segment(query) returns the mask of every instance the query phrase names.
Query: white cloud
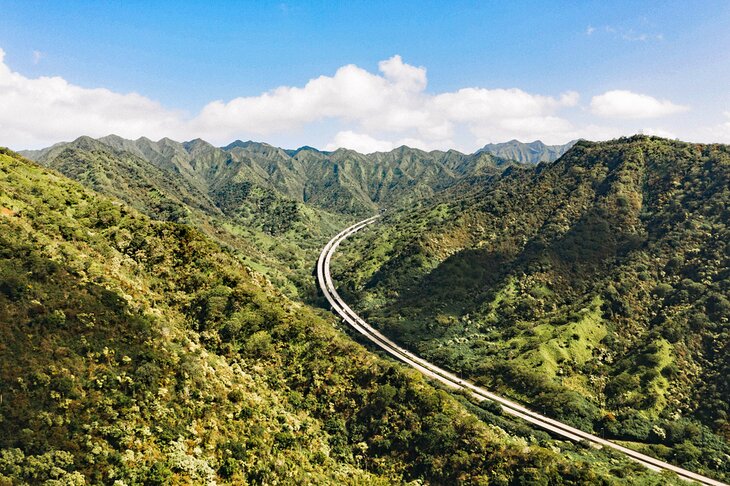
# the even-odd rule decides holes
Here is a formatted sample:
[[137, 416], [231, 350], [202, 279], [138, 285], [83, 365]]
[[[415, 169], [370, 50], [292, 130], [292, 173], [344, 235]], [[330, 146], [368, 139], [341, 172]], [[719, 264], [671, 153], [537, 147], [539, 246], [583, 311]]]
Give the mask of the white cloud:
[[147, 132], [152, 138], [180, 132], [181, 116], [165, 109], [158, 103], [135, 93], [119, 94], [103, 88], [88, 89], [73, 85], [59, 77], [42, 77], [30, 79], [12, 71], [3, 63], [4, 51], [0, 49], [0, 132], [3, 138], [2, 142], [17, 148], [44, 146], [62, 140], [72, 139], [84, 134], [97, 137], [113, 133], [128, 137], [137, 137]]
[[304, 87], [280, 87], [258, 96], [236, 98], [226, 103], [218, 101], [207, 104], [193, 124], [201, 133], [219, 137], [226, 134], [230, 136], [243, 132], [263, 136], [300, 127], [306, 124], [327, 119], [337, 119], [346, 123], [354, 123], [370, 130], [400, 131], [419, 130], [429, 136], [442, 136], [448, 133], [449, 125], [423, 108], [426, 101], [424, 93], [427, 82], [425, 69], [405, 64], [398, 55], [379, 63], [379, 68], [383, 75], [376, 75], [354, 65], [347, 65], [337, 70], [333, 77], [321, 76], [308, 82]]
[[556, 97], [529, 93], [519, 89], [489, 89], [476, 87], [436, 94], [427, 93], [427, 69], [405, 63], [398, 55], [378, 63], [379, 73], [373, 73], [354, 65], [342, 66], [331, 76], [319, 76], [300, 87], [282, 86], [256, 96], [239, 97], [228, 101], [213, 101], [192, 117], [165, 108], [155, 101], [135, 93], [119, 94], [103, 88], [89, 89], [73, 85], [59, 77], [43, 77], [32, 79], [11, 71], [0, 56], [0, 104], [4, 108], [0, 122], [6, 142], [18, 147], [40, 146], [81, 135], [100, 136], [111, 133], [131, 138], [146, 136], [154, 138], [165, 136], [180, 139], [203, 137], [215, 143], [223, 143], [235, 138], [267, 138], [302, 129], [327, 120], [336, 130], [328, 146], [339, 145], [366, 150], [381, 150], [385, 147], [406, 143], [427, 149], [451, 147], [456, 134], [471, 133], [480, 138], [490, 134], [521, 135], [530, 131], [519, 127], [541, 127], [540, 133], [550, 137], [551, 126], [563, 129], [569, 123], [556, 115], [558, 110], [575, 106], [579, 98], [576, 92], [567, 92]]
[[368, 135], [347, 130], [339, 132], [336, 134], [332, 142], [325, 147], [325, 150], [332, 151], [341, 148], [346, 148], [365, 154], [392, 150], [396, 146], [391, 142], [377, 139]]
[[[155, 101], [136, 93], [121, 94], [102, 88], [85, 88], [70, 83], [60, 77], [29, 78], [12, 70], [3, 62], [4, 52], [0, 51], [0, 143], [19, 149], [40, 147], [86, 135], [97, 137], [113, 133], [128, 138], [149, 137], [155, 139], [166, 137], [181, 140], [201, 137], [215, 144], [225, 144], [236, 138], [251, 138], [289, 146], [320, 143], [329, 150], [344, 147], [366, 152], [389, 150], [404, 144], [426, 150], [455, 148], [471, 152], [485, 143], [513, 139], [530, 140], [541, 139], [547, 143], [561, 143], [577, 138], [603, 139], [634, 132], [634, 126], [628, 132], [620, 126], [603, 126], [591, 122], [589, 111], [578, 109], [580, 97], [574, 90], [554, 95], [534, 94], [515, 88], [468, 87], [448, 92], [432, 93], [427, 90], [427, 72], [425, 68], [406, 64], [399, 55], [380, 62], [376, 74], [351, 64], [341, 67], [333, 75], [314, 78], [300, 86], [282, 86], [258, 95], [210, 102], [197, 113], [191, 115], [164, 107]], [[591, 112], [605, 117], [632, 118], [654, 117], [684, 111], [686, 107], [626, 91], [610, 91], [590, 100]]]
[[668, 100], [662, 100], [643, 94], [634, 93], [627, 90], [612, 90], [591, 98], [590, 106], [592, 113], [603, 117], [632, 119], [653, 118], [662, 117], [679, 113], [689, 110], [689, 107], [675, 104]]
[[357, 151], [366, 154], [376, 152], [380, 152], [389, 151], [401, 146], [413, 147], [428, 151], [441, 149], [445, 150], [456, 147], [452, 140], [443, 140], [429, 141], [416, 138], [407, 137], [394, 140], [384, 140], [376, 138], [364, 133], [359, 133], [349, 130], [345, 130], [337, 133], [330, 143], [325, 146], [325, 150], [329, 151], [333, 151], [339, 148], [345, 148]]
[[[45, 55], [44, 53], [38, 50], [34, 50], [32, 53], [33, 59], [33, 64], [38, 64]], [[1, 56], [0, 58], [0, 62], [2, 60]], [[4, 51], [3, 54], [4, 56]]]

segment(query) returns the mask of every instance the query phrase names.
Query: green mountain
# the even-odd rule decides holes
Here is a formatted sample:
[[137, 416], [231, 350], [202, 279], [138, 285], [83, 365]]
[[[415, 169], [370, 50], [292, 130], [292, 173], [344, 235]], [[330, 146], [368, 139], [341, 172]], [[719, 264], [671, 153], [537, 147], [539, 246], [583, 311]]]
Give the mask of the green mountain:
[[377, 153], [366, 156], [352, 151], [321, 152], [309, 147], [290, 152], [263, 143], [236, 141], [221, 149], [199, 139], [181, 143], [166, 139], [154, 142], [146, 138], [128, 140], [111, 135], [97, 140], [82, 136], [73, 142], [58, 144], [40, 151], [26, 152], [41, 164], [54, 169], [103, 194], [117, 198], [155, 219], [191, 224], [220, 243], [235, 249], [288, 295], [312, 302], [318, 300], [315, 283], [311, 275], [311, 263], [329, 237], [360, 215], [370, 215], [381, 208], [403, 206], [433, 195], [467, 177], [499, 173], [507, 163], [486, 154], [468, 156], [454, 151], [429, 153], [404, 147], [388, 153]]
[[[333, 152], [323, 152], [309, 147], [288, 151], [263, 143], [236, 141], [222, 148], [215, 147], [199, 139], [182, 143], [165, 139], [155, 142], [142, 138], [134, 141], [111, 135], [96, 141], [120, 153], [130, 154], [182, 179], [188, 184], [199, 189], [220, 206], [220, 201], [249, 185], [273, 192], [276, 196], [331, 212], [357, 216], [368, 215], [379, 208], [409, 205], [420, 198], [430, 196], [466, 177], [500, 173], [509, 162], [486, 153], [468, 155], [455, 151], [437, 151], [427, 152], [402, 146], [390, 152], [365, 155], [343, 148]], [[26, 156], [52, 167], [56, 158], [67, 148], [75, 148], [81, 141], [77, 140], [66, 144], [58, 144], [44, 150], [22, 152]]]
[[497, 178], [462, 183], [413, 208], [387, 214], [383, 222], [344, 245], [334, 273], [349, 301], [387, 334], [435, 362], [583, 428], [616, 439], [683, 466], [728, 480], [730, 473], [729, 381], [730, 353], [730, 146], [698, 145], [647, 137], [635, 137], [603, 143], [579, 142], [558, 161], [530, 169], [513, 167]]
[[530, 143], [525, 143], [514, 140], [508, 142], [493, 144], [487, 144], [476, 153], [486, 152], [500, 158], [519, 162], [525, 164], [537, 164], [541, 162], [552, 162], [556, 160], [571, 148], [578, 141], [572, 141], [562, 145], [546, 145], [542, 142], [538, 140]]
[[[0, 482], [4, 484], [394, 484], [414, 480], [431, 484], [677, 484], [676, 478], [655, 476], [628, 461], [579, 445], [550, 440], [544, 432], [534, 431], [500, 416], [494, 407], [484, 409], [429, 385], [418, 374], [368, 352], [338, 329], [331, 315], [287, 298], [262, 275], [243, 263], [236, 250], [224, 246], [187, 224], [156, 220], [6, 150], [0, 150]], [[75, 147], [63, 149], [57, 158], [62, 169], [66, 149], [94, 154], [86, 182], [108, 188], [129, 181], [128, 170], [140, 178], [140, 187], [131, 186], [119, 191], [142, 197], [144, 183], [162, 175], [141, 165], [139, 155], [122, 155], [81, 139]], [[195, 188], [173, 180], [163, 191], [174, 202], [175, 198], [196, 194]], [[202, 214], [213, 210], [204, 204], [194, 209]], [[81, 180], [88, 173], [73, 166]]]
[[350, 217], [337, 215], [288, 199], [255, 174], [247, 178], [225, 177], [223, 183], [217, 180], [216, 171], [232, 160], [227, 154], [200, 140], [180, 144], [166, 140], [155, 143], [143, 138], [133, 142], [116, 137], [106, 137], [103, 141], [82, 137], [73, 142], [55, 146], [38, 156], [39, 162], [62, 173], [103, 194], [117, 198], [154, 219], [191, 224], [222, 244], [234, 249], [247, 258], [247, 263], [265, 274], [289, 295], [315, 299], [316, 292], [309, 264], [329, 236], [349, 221]]

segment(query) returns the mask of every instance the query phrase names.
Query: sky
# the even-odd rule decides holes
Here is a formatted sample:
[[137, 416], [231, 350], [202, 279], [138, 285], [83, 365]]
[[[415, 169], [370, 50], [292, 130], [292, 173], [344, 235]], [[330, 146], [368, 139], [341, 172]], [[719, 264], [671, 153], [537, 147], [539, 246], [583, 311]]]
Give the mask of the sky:
[[698, 2], [652, 1], [481, 1], [477, 2], [383, 1], [343, 2], [81, 1], [0, 0], [0, 144], [16, 149], [39, 148], [85, 135], [99, 137], [113, 133], [130, 139], [167, 137], [180, 141], [199, 138], [222, 146], [236, 139], [262, 141], [286, 148], [308, 145], [322, 149], [349, 148], [368, 153], [407, 145], [427, 150], [452, 148], [471, 153], [486, 144], [514, 139], [559, 144], [578, 138], [603, 140], [641, 132], [694, 142], [730, 142], [730, 2], [709, 0]]

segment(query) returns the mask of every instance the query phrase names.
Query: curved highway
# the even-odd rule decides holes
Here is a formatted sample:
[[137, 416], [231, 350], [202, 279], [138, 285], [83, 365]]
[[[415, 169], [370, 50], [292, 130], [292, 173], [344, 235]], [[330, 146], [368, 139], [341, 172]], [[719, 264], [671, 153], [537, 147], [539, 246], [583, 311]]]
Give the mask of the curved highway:
[[478, 400], [489, 400], [499, 404], [504, 412], [522, 419], [537, 427], [550, 432], [557, 436], [574, 441], [587, 441], [597, 447], [609, 447], [622, 453], [631, 459], [654, 471], [671, 471], [683, 479], [713, 486], [729, 486], [724, 483], [692, 472], [601, 438], [535, 412], [521, 405], [475, 385], [429, 362], [402, 348], [386, 337], [357, 315], [342, 299], [337, 292], [330, 273], [330, 262], [340, 243], [353, 234], [375, 222], [381, 216], [374, 216], [348, 227], [329, 241], [320, 254], [317, 266], [317, 277], [320, 288], [333, 309], [352, 327], [388, 354], [416, 369], [428, 377], [452, 389], [465, 391]]

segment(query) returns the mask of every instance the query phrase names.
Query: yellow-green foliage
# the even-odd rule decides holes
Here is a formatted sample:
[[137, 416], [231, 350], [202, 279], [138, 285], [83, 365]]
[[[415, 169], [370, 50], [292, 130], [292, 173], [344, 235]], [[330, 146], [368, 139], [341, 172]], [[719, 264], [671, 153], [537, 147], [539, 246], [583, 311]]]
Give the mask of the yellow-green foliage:
[[1, 151], [0, 162], [0, 482], [31, 482], [156, 484], [229, 482], [235, 484], [387, 484], [416, 479], [438, 484], [543, 481], [582, 484], [601, 480], [617, 468], [629, 479], [653, 477], [594, 452], [576, 450], [575, 462], [539, 445], [526, 443], [482, 422], [449, 395], [426, 384], [418, 374], [376, 357], [332, 327], [319, 311], [287, 299], [259, 274], [249, 269], [230, 252], [186, 225], [153, 221], [116, 201], [107, 199], [11, 153]]
[[580, 309], [577, 322], [571, 322], [561, 325], [542, 324], [532, 328], [536, 340], [539, 344], [537, 350], [525, 349], [526, 353], [522, 356], [526, 362], [538, 368], [549, 376], [553, 377], [563, 373], [562, 365], [581, 366], [593, 358], [593, 350], [599, 347], [601, 341], [606, 335], [606, 326], [602, 321], [601, 302], [599, 298], [595, 298], [590, 307]]
[[[659, 445], [655, 452], [665, 458], [711, 474], [730, 475], [730, 400], [730, 206], [730, 146], [703, 145], [639, 136], [600, 143], [580, 141], [558, 161], [531, 169], [510, 167], [498, 178], [467, 180], [412, 208], [388, 213], [378, 225], [357, 235], [343, 248], [334, 272], [349, 300], [391, 336], [441, 364], [583, 428], [612, 437]], [[698, 454], [683, 453], [684, 441], [702, 452]], [[662, 434], [679, 423], [683, 432]]]

